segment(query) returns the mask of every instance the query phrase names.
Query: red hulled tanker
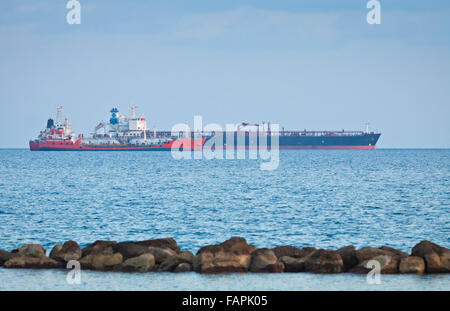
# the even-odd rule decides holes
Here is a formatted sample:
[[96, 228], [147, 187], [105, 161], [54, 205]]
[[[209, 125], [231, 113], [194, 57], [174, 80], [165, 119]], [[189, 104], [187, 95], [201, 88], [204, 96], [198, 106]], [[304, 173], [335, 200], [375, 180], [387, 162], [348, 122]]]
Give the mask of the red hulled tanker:
[[[86, 138], [81, 135], [75, 135], [72, 131], [71, 125], [66, 117], [63, 124], [60, 120], [62, 107], [58, 107], [56, 123], [53, 119], [48, 119], [46, 129], [41, 131], [38, 138], [29, 142], [30, 150], [37, 151], [64, 150], [141, 150], [166, 151], [176, 148], [195, 150], [201, 150], [204, 143], [219, 133], [211, 133], [202, 132], [195, 135], [188, 132], [180, 132], [175, 135], [170, 131], [148, 131], [145, 117], [135, 117], [135, 107], [131, 107], [131, 117], [120, 115], [117, 108], [111, 109], [111, 116], [108, 123], [100, 122], [95, 128], [95, 133]], [[271, 146], [272, 137], [277, 136], [279, 149], [366, 149], [373, 150], [381, 134], [368, 131], [368, 123], [365, 131], [285, 131], [283, 127], [282, 131], [273, 131], [269, 123], [256, 124], [240, 123], [234, 132], [222, 133], [223, 140], [215, 140], [214, 149], [248, 149], [258, 147], [262, 133], [267, 140], [267, 145]], [[251, 131], [248, 127], [253, 127], [257, 131]], [[231, 136], [231, 145], [227, 140]], [[238, 136], [245, 138], [240, 140]]]

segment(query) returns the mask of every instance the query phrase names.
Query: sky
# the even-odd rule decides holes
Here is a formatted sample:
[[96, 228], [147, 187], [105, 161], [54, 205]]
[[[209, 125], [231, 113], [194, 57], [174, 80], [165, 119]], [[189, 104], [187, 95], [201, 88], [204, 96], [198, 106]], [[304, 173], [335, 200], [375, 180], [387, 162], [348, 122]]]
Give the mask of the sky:
[[138, 106], [136, 113], [146, 115], [150, 129], [169, 130], [177, 123], [193, 122], [194, 115], [202, 115], [204, 124], [217, 123], [224, 127], [228, 123], [272, 121], [289, 130], [364, 130], [368, 120], [371, 128], [382, 132], [377, 148], [450, 148], [450, 1], [398, 0], [381, 0], [381, 25], [367, 24], [367, 0], [252, 0], [181, 0], [149, 1], [81, 0], [81, 25], [68, 25], [66, 0], [1, 0], [0, 7], [0, 148], [27, 148], [29, 140], [37, 136], [49, 117], [55, 117], [55, 108], [61, 104], [76, 133], [90, 134], [99, 122], [108, 120], [110, 108], [115, 107], [128, 116], [131, 104]]

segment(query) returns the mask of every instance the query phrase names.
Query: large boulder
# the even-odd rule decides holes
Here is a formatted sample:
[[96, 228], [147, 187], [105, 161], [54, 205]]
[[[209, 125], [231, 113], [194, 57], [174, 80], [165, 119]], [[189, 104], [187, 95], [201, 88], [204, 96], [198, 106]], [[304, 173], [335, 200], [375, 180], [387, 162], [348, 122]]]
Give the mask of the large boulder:
[[98, 255], [99, 254], [112, 254], [114, 253], [113, 246], [118, 243], [115, 241], [108, 241], [98, 240], [96, 241], [90, 245], [82, 249], [82, 257], [85, 257], [92, 254]]
[[284, 272], [304, 272], [305, 270], [305, 259], [306, 257], [299, 258], [287, 256], [282, 256], [279, 260], [284, 266]]
[[403, 257], [400, 262], [399, 267], [399, 272], [402, 273], [406, 273], [423, 274], [425, 271], [425, 263], [423, 258], [414, 256], [411, 256], [407, 257]]
[[251, 253], [251, 260], [249, 269], [253, 272], [270, 272], [277, 268], [273, 265], [276, 265], [278, 260], [277, 256], [275, 255], [273, 251], [266, 248], [261, 248], [263, 249], [257, 249]]
[[450, 250], [446, 248], [426, 240], [424, 240], [419, 243], [413, 247], [412, 252], [412, 256], [420, 257], [424, 259], [426, 266], [426, 273], [450, 273]]
[[380, 266], [380, 274], [394, 274], [398, 272], [398, 267], [400, 258], [396, 256], [386, 255], [379, 255], [372, 258], [366, 260], [360, 263], [356, 266], [350, 269], [349, 272], [354, 273], [362, 274], [366, 274], [370, 271], [374, 269], [374, 265], [372, 265], [372, 261], [377, 261]]
[[62, 261], [67, 262], [71, 260], [77, 260], [81, 258], [82, 252], [77, 242], [73, 241], [68, 241], [61, 245], [55, 245], [50, 253], [49, 257], [58, 261]]
[[248, 244], [245, 238], [239, 237], [232, 237], [230, 239], [219, 244], [225, 251], [228, 251], [233, 252], [237, 254], [250, 254], [254, 249], [255, 251], [256, 247], [252, 245]]
[[115, 253], [119, 253], [122, 254], [124, 260], [142, 255], [142, 254], [149, 253], [149, 248], [145, 246], [140, 245], [134, 242], [119, 242], [121, 243], [114, 244], [112, 247]]
[[316, 251], [305, 257], [305, 272], [322, 273], [339, 273], [343, 271], [344, 267], [343, 261], [340, 255], [336, 251], [320, 249]]
[[159, 264], [163, 262], [169, 258], [173, 257], [177, 255], [177, 252], [169, 248], [153, 247], [148, 247], [147, 250], [147, 252], [152, 254], [155, 258], [156, 263]]
[[46, 252], [45, 248], [41, 245], [37, 244], [27, 244], [17, 249], [13, 250], [12, 253], [15, 253], [17, 256], [30, 257], [40, 258], [45, 257]]
[[398, 250], [388, 246], [383, 246], [378, 249], [380, 249], [389, 252], [395, 256], [397, 256], [399, 258], [408, 257], [409, 255], [408, 253]]
[[79, 261], [82, 269], [94, 270], [103, 271], [114, 270], [119, 265], [123, 263], [123, 257], [121, 253], [115, 253], [113, 254], [90, 254], [85, 257], [81, 258]]
[[17, 253], [7, 252], [9, 251], [0, 250], [0, 266], [2, 266], [5, 262], [14, 257], [17, 257], [18, 255]]
[[272, 248], [273, 253], [274, 252], [278, 259], [279, 259], [284, 256], [287, 256], [295, 258], [301, 258], [306, 256], [317, 250], [316, 248], [312, 247], [305, 247], [301, 249], [293, 246], [288, 245], [286, 246], [278, 246], [274, 248]]
[[130, 258], [124, 261], [120, 267], [121, 272], [122, 271], [129, 272], [145, 272], [152, 271], [155, 265], [155, 259], [153, 255], [149, 253], [146, 253], [141, 255], [137, 257]]
[[180, 248], [175, 240], [171, 237], [167, 238], [165, 238], [150, 240], [139, 241], [135, 242], [136, 244], [147, 247], [157, 247], [165, 249], [170, 249], [178, 253], [180, 252]]
[[63, 263], [44, 256], [40, 257], [30, 256], [18, 256], [10, 259], [4, 263], [4, 268], [25, 268], [40, 269], [44, 269], [65, 268]]
[[189, 251], [184, 251], [174, 255], [168, 257], [163, 261], [161, 263], [158, 270], [160, 271], [167, 272], [176, 272], [175, 270], [179, 269], [178, 270], [177, 272], [181, 272], [179, 271], [187, 269], [187, 265], [181, 265], [184, 263], [189, 264], [190, 270], [186, 270], [189, 271], [192, 269], [192, 264], [194, 257], [193, 253]]
[[280, 258], [284, 256], [295, 257], [301, 257], [302, 250], [296, 247], [289, 245], [285, 245], [287, 246], [278, 246], [271, 249], [273, 252], [277, 257], [278, 258]]
[[193, 267], [195, 271], [202, 273], [212, 273], [235, 272], [247, 272], [249, 268], [251, 260], [251, 252], [256, 249], [253, 245], [249, 245], [244, 238], [235, 237], [218, 245], [211, 245], [200, 248], [193, 260]]
[[405, 253], [394, 249], [389, 247], [384, 246], [380, 248], [368, 247], [364, 247], [358, 250], [357, 249], [356, 255], [359, 264], [363, 263], [363, 262], [374, 258], [378, 256], [382, 256], [382, 255], [391, 257], [396, 259], [399, 260], [403, 257], [407, 257], [409, 255]]
[[344, 266], [343, 267], [343, 271], [347, 271], [354, 267], [358, 264], [357, 252], [355, 247], [352, 245], [348, 246], [346, 246], [341, 248], [337, 250], [337, 252], [341, 257], [343, 261]]

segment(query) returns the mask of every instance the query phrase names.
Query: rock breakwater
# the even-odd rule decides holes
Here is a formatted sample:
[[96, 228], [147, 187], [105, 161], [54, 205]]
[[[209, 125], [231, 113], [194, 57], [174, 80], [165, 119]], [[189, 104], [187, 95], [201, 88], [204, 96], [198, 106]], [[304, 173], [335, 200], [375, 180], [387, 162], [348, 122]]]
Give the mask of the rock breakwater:
[[0, 250], [0, 265], [5, 268], [58, 269], [65, 269], [68, 262], [74, 260], [78, 261], [82, 269], [101, 271], [130, 272], [170, 272], [179, 273], [192, 271], [200, 273], [271, 273], [294, 272], [327, 273], [368, 273], [373, 267], [368, 263], [377, 260], [382, 274], [425, 274], [450, 272], [450, 249], [425, 240], [414, 246], [410, 254], [386, 246], [378, 247], [364, 247], [357, 249], [351, 245], [335, 250], [317, 249], [313, 247], [299, 248], [289, 245], [272, 248], [259, 248], [247, 243], [246, 238], [234, 237], [219, 244], [205, 246], [199, 249], [195, 255], [191, 251], [181, 250], [174, 238], [120, 242], [112, 241], [96, 241], [82, 249], [76, 241], [68, 241], [54, 246], [49, 253], [40, 244], [28, 244], [10, 251]]

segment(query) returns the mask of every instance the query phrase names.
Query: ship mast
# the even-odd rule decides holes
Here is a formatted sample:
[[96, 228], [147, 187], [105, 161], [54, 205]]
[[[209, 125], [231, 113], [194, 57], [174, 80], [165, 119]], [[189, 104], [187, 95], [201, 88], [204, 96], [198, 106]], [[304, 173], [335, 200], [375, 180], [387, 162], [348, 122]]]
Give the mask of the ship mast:
[[136, 111], [137, 106], [133, 105], [132, 107], [131, 105], [131, 118], [134, 119], [136, 118], [135, 113], [135, 109]]
[[63, 107], [62, 106], [58, 106], [56, 109], [57, 115], [56, 122], [59, 127], [61, 124], [61, 114], [63, 110]]

